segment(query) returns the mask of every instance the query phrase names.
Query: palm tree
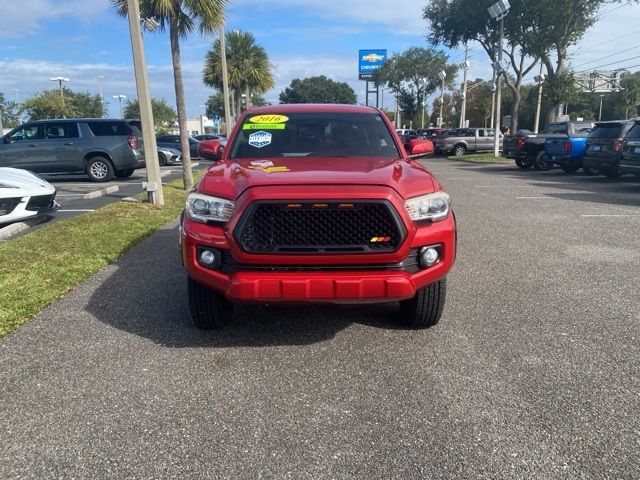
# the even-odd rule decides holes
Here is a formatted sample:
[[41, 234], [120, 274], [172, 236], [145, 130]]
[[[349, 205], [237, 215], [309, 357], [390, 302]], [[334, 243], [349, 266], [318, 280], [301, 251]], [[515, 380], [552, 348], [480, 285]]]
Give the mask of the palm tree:
[[[187, 118], [180, 52], [179, 40], [187, 36], [197, 28], [201, 34], [210, 34], [221, 27], [224, 17], [224, 9], [228, 1], [224, 0], [140, 0], [141, 18], [154, 18], [160, 25], [160, 30], [164, 30], [168, 27], [169, 31], [174, 77], [174, 81], [178, 119], [180, 133], [183, 164], [183, 180], [185, 189], [193, 188], [193, 176], [191, 166], [187, 125]], [[110, 0], [114, 6], [118, 15], [125, 17], [128, 13], [127, 0]]]
[[[225, 45], [229, 83], [229, 87], [234, 93], [236, 105], [236, 113], [240, 113], [242, 108], [241, 97], [244, 92], [246, 98], [246, 108], [251, 107], [251, 94], [261, 94], [274, 87], [275, 84], [268, 56], [264, 48], [256, 43], [255, 37], [251, 33], [236, 30], [225, 33]], [[216, 40], [206, 56], [203, 77], [204, 83], [208, 86], [222, 90], [222, 82], [221, 53], [220, 41]]]

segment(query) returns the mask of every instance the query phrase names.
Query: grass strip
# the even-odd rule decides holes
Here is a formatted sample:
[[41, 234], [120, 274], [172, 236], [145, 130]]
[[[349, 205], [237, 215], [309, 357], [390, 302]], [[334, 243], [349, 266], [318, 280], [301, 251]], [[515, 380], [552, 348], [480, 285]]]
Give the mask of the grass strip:
[[118, 258], [137, 244], [176, 218], [183, 209], [187, 193], [182, 187], [182, 180], [176, 180], [164, 185], [165, 207], [159, 208], [147, 203], [133, 203], [119, 202], [110, 204], [93, 212], [55, 223], [13, 240], [0, 244], [0, 338], [13, 331], [76, 286]]
[[446, 157], [450, 160], [454, 160], [472, 163], [495, 164], [499, 164], [510, 163], [512, 160], [501, 157], [495, 157], [493, 153], [476, 153], [474, 154], [466, 154], [462, 156], [452, 156]]

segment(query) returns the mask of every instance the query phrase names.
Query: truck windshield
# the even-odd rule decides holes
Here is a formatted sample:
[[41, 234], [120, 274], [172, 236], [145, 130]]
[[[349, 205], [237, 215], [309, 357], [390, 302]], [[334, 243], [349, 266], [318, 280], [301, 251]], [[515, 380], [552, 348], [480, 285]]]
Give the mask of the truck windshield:
[[335, 156], [344, 157], [366, 156], [371, 157], [391, 157], [396, 158], [400, 156], [391, 133], [380, 115], [376, 113], [305, 112], [299, 113], [249, 115], [243, 123], [231, 149], [229, 158], [301, 157]]

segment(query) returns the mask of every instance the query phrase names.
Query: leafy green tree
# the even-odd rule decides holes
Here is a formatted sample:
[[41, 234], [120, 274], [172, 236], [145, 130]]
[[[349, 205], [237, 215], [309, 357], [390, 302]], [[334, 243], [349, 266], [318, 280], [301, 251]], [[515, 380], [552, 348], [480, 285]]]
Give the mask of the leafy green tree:
[[18, 104], [7, 100], [2, 92], [0, 92], [0, 106], [1, 124], [3, 128], [13, 128], [21, 124]]
[[100, 118], [104, 116], [104, 112], [103, 103], [99, 95], [94, 95], [88, 92], [74, 92], [64, 87], [62, 96], [59, 89], [55, 89], [45, 90], [30, 97], [21, 105], [21, 112], [26, 113], [30, 120], [36, 120], [50, 118], [72, 118], [76, 117], [91, 118]]
[[[160, 25], [160, 31], [169, 30], [178, 120], [180, 134], [183, 166], [183, 181], [185, 189], [190, 189], [194, 186], [189, 147], [186, 105], [181, 60], [180, 39], [185, 38], [196, 29], [202, 34], [212, 34], [223, 25], [224, 17], [224, 10], [227, 4], [227, 0], [140, 0], [141, 18], [154, 18]], [[128, 15], [127, 0], [110, 0], [118, 15], [125, 17]]]
[[224, 118], [224, 95], [220, 92], [216, 92], [208, 97], [205, 103], [205, 114], [210, 118], [216, 116], [216, 115]]
[[454, 85], [457, 66], [448, 63], [448, 56], [443, 52], [430, 48], [413, 47], [403, 52], [392, 55], [374, 75], [374, 81], [379, 85], [383, 85], [396, 94], [404, 117], [417, 122], [423, 108], [425, 108], [424, 101], [426, 97], [440, 88], [442, 83], [437, 73], [442, 71], [446, 72], [445, 86], [450, 88]]
[[[156, 134], [163, 134], [167, 133], [175, 123], [177, 119], [177, 114], [174, 108], [173, 108], [163, 99], [151, 98], [154, 126]], [[134, 100], [129, 100], [126, 104], [123, 112], [125, 118], [140, 118], [140, 109], [138, 99]]]
[[[430, 0], [424, 10], [423, 16], [430, 28], [428, 39], [433, 45], [444, 45], [450, 48], [460, 47], [469, 42], [478, 41], [492, 62], [498, 61], [498, 24], [490, 19], [487, 9], [496, 0]], [[503, 75], [505, 83], [511, 93], [513, 100], [511, 107], [512, 128], [517, 129], [520, 103], [521, 99], [520, 90], [524, 78], [538, 64], [538, 55], [532, 55], [525, 47], [529, 39], [530, 23], [529, 14], [526, 5], [534, 0], [511, 0], [511, 9], [504, 22], [506, 46], [504, 50], [505, 58], [512, 75]]]
[[636, 72], [624, 76], [620, 83], [622, 90], [622, 99], [625, 109], [625, 118], [629, 118], [630, 112], [633, 117], [638, 116], [638, 108], [640, 105], [640, 72]]
[[[229, 87], [234, 94], [236, 114], [242, 111], [242, 95], [245, 94], [245, 100], [254, 98], [254, 94], [262, 94], [275, 86], [274, 80], [268, 56], [265, 49], [256, 42], [254, 35], [248, 32], [234, 30], [226, 33], [225, 42]], [[206, 85], [222, 91], [221, 43], [217, 39], [206, 55], [203, 76], [203, 80]], [[252, 105], [252, 101], [245, 102], [246, 109]]]
[[336, 82], [324, 76], [316, 76], [302, 79], [296, 78], [291, 83], [280, 95], [280, 102], [284, 104], [289, 103], [320, 103], [343, 104], [356, 104], [356, 95], [353, 89], [345, 82]]

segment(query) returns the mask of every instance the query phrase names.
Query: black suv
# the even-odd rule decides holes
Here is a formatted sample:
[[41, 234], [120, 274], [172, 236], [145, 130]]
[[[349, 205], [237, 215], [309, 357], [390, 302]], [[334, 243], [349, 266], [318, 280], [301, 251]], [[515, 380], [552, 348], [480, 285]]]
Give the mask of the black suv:
[[634, 124], [634, 121], [628, 120], [620, 120], [622, 121], [597, 122], [587, 139], [586, 152], [583, 161], [583, 167], [598, 171], [606, 176], [610, 178], [617, 178], [621, 176], [620, 165], [620, 160], [622, 156], [623, 144], [626, 135]]
[[627, 133], [624, 141], [622, 157], [620, 160], [619, 167], [621, 174], [632, 174], [640, 178], [640, 120], [635, 120], [631, 128]]
[[119, 178], [126, 178], [133, 175], [134, 169], [144, 167], [144, 154], [142, 146], [142, 135], [139, 129], [124, 120], [114, 119], [54, 119], [29, 122], [14, 129], [2, 137], [0, 143], [0, 167], [10, 167], [27, 169], [37, 173], [86, 173], [92, 181], [101, 182], [111, 180], [114, 175]]

